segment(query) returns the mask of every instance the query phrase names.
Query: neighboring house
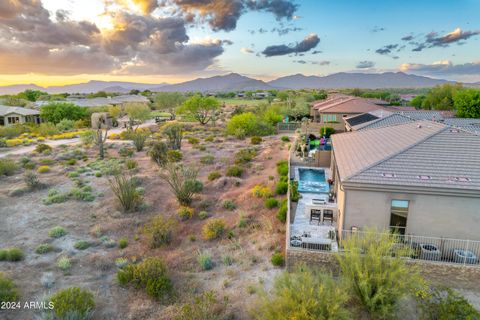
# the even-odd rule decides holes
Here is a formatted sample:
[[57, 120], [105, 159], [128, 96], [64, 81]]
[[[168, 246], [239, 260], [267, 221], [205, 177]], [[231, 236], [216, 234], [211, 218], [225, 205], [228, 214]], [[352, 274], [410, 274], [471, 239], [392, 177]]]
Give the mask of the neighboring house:
[[311, 115], [313, 118], [313, 122], [332, 127], [337, 131], [345, 131], [345, 118], [377, 110], [385, 110], [387, 109], [372, 102], [367, 99], [356, 97], [341, 95], [336, 95], [323, 101], [313, 103], [311, 109]]
[[407, 123], [332, 135], [333, 152], [331, 166], [333, 181], [333, 189], [338, 207], [337, 230], [361, 230], [367, 227], [375, 227], [379, 229], [392, 229], [403, 234], [461, 239], [480, 240], [480, 159], [480, 136], [436, 122], [425, 120], [407, 121]]
[[480, 119], [472, 118], [446, 118], [448, 119], [444, 119], [443, 123], [456, 128], [460, 128], [467, 131], [477, 134], [480, 134]]
[[40, 112], [37, 110], [20, 107], [0, 106], [0, 126], [8, 126], [13, 125], [19, 123], [19, 124], [24, 123], [32, 123], [39, 124], [41, 121], [40, 116]]

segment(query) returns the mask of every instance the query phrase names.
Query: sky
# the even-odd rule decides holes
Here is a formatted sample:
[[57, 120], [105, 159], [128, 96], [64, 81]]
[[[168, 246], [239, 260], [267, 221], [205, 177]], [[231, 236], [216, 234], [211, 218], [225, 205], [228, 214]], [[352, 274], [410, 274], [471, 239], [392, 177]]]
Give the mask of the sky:
[[480, 0], [377, 0], [303, 0], [51, 0], [1, 0], [0, 5], [0, 85], [32, 83], [44, 86], [77, 83], [91, 80], [124, 81], [151, 83], [176, 82], [234, 72], [264, 80], [300, 73], [307, 75], [326, 75], [338, 72], [402, 72], [464, 82], [480, 82]]

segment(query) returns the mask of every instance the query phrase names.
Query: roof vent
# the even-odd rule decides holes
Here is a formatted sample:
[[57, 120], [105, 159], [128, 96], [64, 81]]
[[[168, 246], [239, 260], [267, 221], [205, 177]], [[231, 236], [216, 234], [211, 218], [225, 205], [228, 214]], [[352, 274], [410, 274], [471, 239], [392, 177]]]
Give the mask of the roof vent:
[[420, 125], [419, 123], [417, 126], [417, 129], [421, 129], [422, 127], [421, 123]]
[[471, 180], [470, 178], [466, 177], [455, 177], [454, 180], [458, 182], [470, 182]]
[[449, 132], [452, 133], [458, 133], [461, 131], [458, 129], [450, 129]]
[[388, 178], [393, 178], [397, 176], [393, 173], [382, 173], [382, 176]]
[[431, 178], [431, 176], [427, 175], [418, 175], [417, 178], [421, 180], [430, 180]]

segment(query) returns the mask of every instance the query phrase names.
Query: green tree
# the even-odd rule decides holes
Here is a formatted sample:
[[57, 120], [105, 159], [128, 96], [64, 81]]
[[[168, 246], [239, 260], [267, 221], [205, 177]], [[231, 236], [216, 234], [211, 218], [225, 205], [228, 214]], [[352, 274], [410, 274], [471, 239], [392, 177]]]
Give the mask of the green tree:
[[245, 136], [252, 136], [256, 135], [259, 136], [263, 136], [271, 134], [274, 132], [274, 128], [270, 125], [262, 120], [256, 115], [250, 112], [234, 115], [229, 121], [226, 128], [227, 134], [232, 135], [239, 137], [242, 135]]
[[269, 296], [264, 293], [258, 307], [251, 312], [254, 319], [261, 320], [288, 320], [292, 319], [303, 320], [345, 320], [353, 318], [346, 307], [349, 300], [349, 295], [345, 285], [340, 282], [335, 280], [329, 275], [320, 273], [304, 267], [302, 267], [291, 273], [285, 272], [276, 278], [274, 284], [273, 294]]
[[378, 319], [392, 319], [399, 301], [410, 293], [414, 293], [424, 282], [415, 268], [407, 265], [403, 257], [410, 255], [412, 251], [397, 242], [397, 236], [387, 232], [380, 233], [375, 230], [367, 230], [363, 232], [350, 235], [341, 242], [345, 253], [337, 255], [342, 277], [347, 281], [351, 291], [368, 312]]
[[40, 96], [44, 96], [49, 94], [43, 91], [35, 90], [28, 89], [22, 92], [17, 95], [18, 98], [25, 99], [29, 101], [33, 102], [37, 101]]
[[463, 90], [459, 91], [455, 94], [453, 98], [454, 102], [454, 106], [457, 112], [457, 117], [470, 118], [480, 118], [480, 90], [472, 89]]
[[423, 106], [424, 100], [425, 102], [426, 96], [424, 95], [419, 95], [415, 97], [410, 101], [410, 105], [416, 108], [417, 109], [421, 109]]
[[422, 109], [435, 110], [453, 110], [454, 106], [453, 97], [457, 91], [463, 88], [460, 84], [450, 85], [452, 84], [443, 84], [445, 85], [440, 85], [433, 88], [428, 92], [424, 101], [422, 104]]
[[282, 101], [286, 101], [289, 97], [289, 93], [286, 91], [282, 91], [278, 92], [276, 97]]
[[166, 111], [170, 113], [173, 119], [177, 118], [176, 117], [176, 109], [184, 103], [186, 99], [184, 95], [178, 92], [160, 92], [155, 96], [153, 105], [154, 109], [158, 110], [162, 110]]
[[215, 111], [219, 109], [220, 105], [219, 101], [213, 97], [203, 97], [199, 95], [194, 95], [184, 102], [182, 106], [178, 109], [179, 113], [189, 115], [196, 119], [200, 124], [205, 125], [211, 120], [215, 113]]
[[55, 124], [59, 123], [62, 119], [73, 120], [77, 120], [86, 119], [88, 116], [88, 112], [86, 108], [77, 106], [71, 103], [59, 102], [53, 102], [41, 107], [41, 116], [44, 121], [51, 122]]
[[150, 118], [150, 113], [151, 111], [149, 106], [145, 104], [139, 103], [127, 103], [125, 106], [125, 111], [127, 114], [129, 118], [129, 125], [131, 130], [136, 122], [137, 124], [137, 129], [139, 125], [143, 123]]

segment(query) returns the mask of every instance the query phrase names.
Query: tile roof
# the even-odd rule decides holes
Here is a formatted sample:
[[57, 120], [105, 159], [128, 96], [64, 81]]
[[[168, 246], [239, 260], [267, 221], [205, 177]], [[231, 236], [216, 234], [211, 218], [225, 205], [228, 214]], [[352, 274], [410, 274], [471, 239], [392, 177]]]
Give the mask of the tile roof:
[[409, 117], [403, 115], [401, 114], [395, 113], [387, 116], [383, 118], [379, 119], [366, 123], [360, 125], [355, 127], [354, 130], [363, 130], [367, 129], [380, 128], [395, 125], [412, 122], [416, 121], [415, 120]]
[[444, 128], [445, 126], [441, 124], [428, 121], [420, 121], [410, 123], [370, 130], [357, 131], [332, 135], [332, 143], [335, 157], [341, 180], [344, 181], [373, 165], [404, 150], [412, 145], [421, 141]]
[[0, 116], [4, 116], [9, 114], [14, 113], [26, 116], [29, 115], [40, 115], [40, 113], [38, 110], [20, 107], [4, 106], [0, 106]]
[[110, 105], [115, 104], [120, 104], [129, 102], [133, 102], [144, 103], [149, 102], [148, 98], [140, 95], [119, 95], [121, 96], [110, 97], [104, 98], [106, 97], [88, 98], [72, 99], [68, 99], [67, 101], [76, 105], [84, 107], [94, 107]]
[[457, 127], [455, 128], [460, 128], [463, 130], [468, 131], [475, 134], [480, 135], [480, 119], [464, 118], [447, 118], [442, 122], [450, 126]]
[[399, 113], [406, 116], [416, 120], [428, 120], [437, 121], [442, 120], [445, 118], [443, 113], [442, 111], [428, 110], [418, 110], [414, 111], [400, 111]]
[[[335, 157], [342, 182], [348, 182], [394, 186], [427, 187], [435, 188], [473, 190], [480, 190], [480, 137], [463, 130], [455, 130], [441, 123], [421, 120], [414, 122], [371, 130], [351, 132], [332, 136]], [[421, 124], [421, 128], [416, 127]]]
[[374, 103], [362, 98], [345, 96], [338, 96], [313, 105], [313, 109], [317, 110], [322, 113], [364, 113], [377, 110], [384, 108]]

